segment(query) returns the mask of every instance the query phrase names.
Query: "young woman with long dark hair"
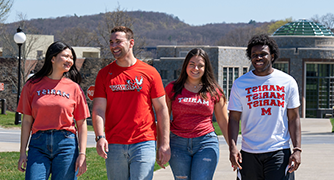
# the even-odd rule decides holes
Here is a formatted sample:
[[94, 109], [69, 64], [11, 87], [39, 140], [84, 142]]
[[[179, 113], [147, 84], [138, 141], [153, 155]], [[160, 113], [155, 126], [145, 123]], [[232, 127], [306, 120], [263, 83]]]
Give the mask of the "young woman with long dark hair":
[[166, 86], [166, 101], [169, 109], [169, 113], [172, 114], [170, 142], [171, 150], [171, 158], [169, 162], [171, 166], [175, 179], [199, 179], [203, 180], [208, 179], [212, 179], [219, 159], [219, 143], [212, 124], [213, 112], [226, 140], [228, 139], [227, 126], [228, 121], [227, 114], [226, 99], [222, 90], [219, 86], [215, 79], [209, 58], [206, 52], [200, 48], [195, 48], [188, 53], [183, 64], [180, 76], [176, 81], [172, 82]]
[[[76, 56], [73, 48], [61, 42], [55, 42], [48, 47], [44, 64], [40, 71], [31, 77], [23, 87], [17, 111], [23, 114], [21, 133], [21, 137], [20, 158], [18, 164], [18, 169], [23, 172], [26, 171], [25, 180], [34, 179], [47, 179], [52, 173], [52, 179], [72, 180], [84, 173], [87, 169], [85, 155], [87, 140], [87, 129], [86, 118], [90, 116], [84, 93], [78, 84], [81, 80], [80, 74], [75, 66], [76, 60]], [[30, 138], [29, 148], [27, 157], [26, 150], [29, 138]], [[75, 134], [78, 133], [78, 138]]]

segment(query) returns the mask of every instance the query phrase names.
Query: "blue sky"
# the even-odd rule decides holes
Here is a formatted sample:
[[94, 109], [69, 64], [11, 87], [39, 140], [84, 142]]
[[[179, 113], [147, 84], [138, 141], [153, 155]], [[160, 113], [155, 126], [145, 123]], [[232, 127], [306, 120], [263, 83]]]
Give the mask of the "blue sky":
[[270, 0], [259, 0], [255, 1], [247, 0], [163, 0], [14, 0], [14, 4], [8, 18], [5, 23], [15, 22], [19, 20], [17, 14], [22, 13], [28, 19], [57, 17], [77, 14], [79, 16], [97, 14], [115, 10], [120, 5], [121, 9], [129, 11], [137, 11], [135, 10], [147, 11], [162, 12], [176, 16], [181, 20], [191, 25], [201, 25], [211, 23], [220, 23], [224, 22], [229, 23], [248, 22], [252, 19], [258, 22], [269, 22], [273, 20], [280, 20], [291, 17], [295, 20], [304, 18], [308, 19], [316, 15], [322, 16], [328, 13], [334, 13], [334, 0], [319, 0], [315, 1], [297, 0], [277, 0], [277, 2]]

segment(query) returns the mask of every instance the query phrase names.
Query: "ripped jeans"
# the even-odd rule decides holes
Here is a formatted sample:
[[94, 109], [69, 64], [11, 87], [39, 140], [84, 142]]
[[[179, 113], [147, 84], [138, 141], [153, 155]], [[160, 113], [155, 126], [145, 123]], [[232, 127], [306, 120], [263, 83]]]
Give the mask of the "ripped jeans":
[[178, 136], [171, 132], [170, 136], [171, 158], [169, 162], [171, 167], [175, 180], [212, 180], [219, 158], [219, 144], [217, 135], [213, 132], [207, 134], [196, 138], [183, 138]]

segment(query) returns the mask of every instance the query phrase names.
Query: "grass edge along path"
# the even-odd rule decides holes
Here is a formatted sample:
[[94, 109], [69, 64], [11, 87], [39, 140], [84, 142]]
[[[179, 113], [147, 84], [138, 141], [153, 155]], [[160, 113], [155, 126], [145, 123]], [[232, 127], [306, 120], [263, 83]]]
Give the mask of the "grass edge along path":
[[[24, 173], [17, 170], [17, 164], [19, 157], [19, 152], [0, 152], [0, 180], [5, 179], [11, 180], [11, 179], [15, 180], [24, 179]], [[107, 177], [104, 159], [97, 155], [95, 148], [87, 148], [86, 152], [87, 156], [87, 172], [82, 175], [77, 179], [107, 179]], [[0, 127], [5, 128], [21, 129], [21, 124], [16, 125], [14, 124], [15, 116], [15, 112], [7, 111], [6, 110], [6, 114], [0, 114]], [[217, 135], [222, 135], [222, 132], [221, 132], [217, 122], [213, 122], [214, 129]], [[88, 124], [88, 130], [93, 132], [93, 127]], [[160, 169], [159, 165], [155, 164], [154, 170]]]

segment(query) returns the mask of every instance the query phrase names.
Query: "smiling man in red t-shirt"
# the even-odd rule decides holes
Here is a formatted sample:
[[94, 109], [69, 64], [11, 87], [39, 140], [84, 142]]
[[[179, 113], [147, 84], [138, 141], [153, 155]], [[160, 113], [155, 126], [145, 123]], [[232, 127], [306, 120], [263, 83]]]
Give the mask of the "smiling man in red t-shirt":
[[[96, 144], [97, 153], [106, 160], [108, 179], [126, 180], [131, 179], [152, 179], [156, 153], [155, 150], [157, 136], [158, 140], [158, 144], [157, 163], [163, 167], [168, 161], [170, 157], [169, 136], [169, 118], [168, 111], [165, 100], [165, 93], [161, 78], [155, 68], [135, 58], [133, 54], [134, 39], [132, 30], [126, 27], [120, 26], [112, 29], [110, 40], [110, 49], [116, 60], [99, 71], [96, 79], [93, 106], [93, 123], [97, 145]], [[153, 106], [156, 113], [158, 130], [157, 132], [154, 115]], [[105, 127], [105, 137], [103, 130]]]

